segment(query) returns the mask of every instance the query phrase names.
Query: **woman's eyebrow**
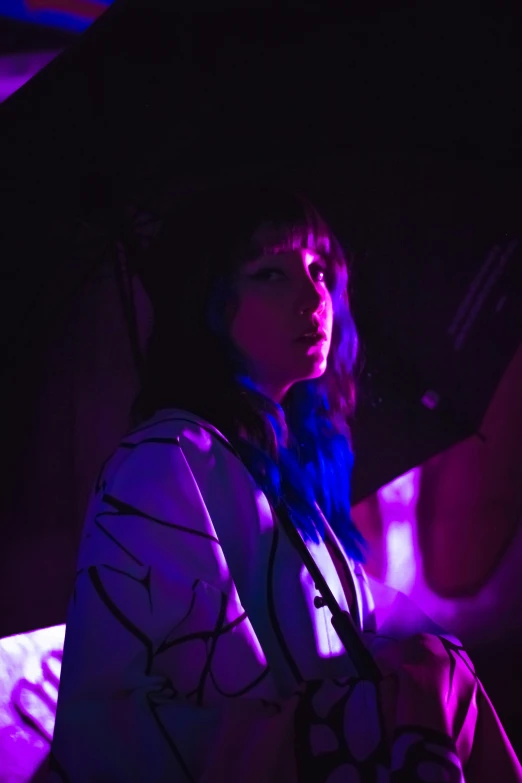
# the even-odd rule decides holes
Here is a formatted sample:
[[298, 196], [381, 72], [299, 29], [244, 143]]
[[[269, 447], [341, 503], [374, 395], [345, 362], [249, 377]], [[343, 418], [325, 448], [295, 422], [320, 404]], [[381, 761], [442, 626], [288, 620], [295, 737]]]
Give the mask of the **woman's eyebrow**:
[[306, 248], [306, 259], [310, 264], [315, 263], [319, 261], [327, 265], [327, 259], [321, 251], [309, 248]]
[[256, 258], [245, 261], [241, 265], [237, 270], [236, 274], [240, 275], [239, 276], [252, 273], [265, 266], [273, 265], [275, 261], [275, 256], [271, 257], [265, 256], [261, 256]]

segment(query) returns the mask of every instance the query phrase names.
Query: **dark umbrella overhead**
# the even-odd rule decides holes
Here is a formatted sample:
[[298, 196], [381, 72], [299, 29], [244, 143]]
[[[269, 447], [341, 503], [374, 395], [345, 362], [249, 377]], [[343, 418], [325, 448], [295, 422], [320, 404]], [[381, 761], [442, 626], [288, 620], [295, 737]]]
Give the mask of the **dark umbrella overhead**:
[[[122, 434], [138, 357], [129, 282], [114, 250], [117, 239], [131, 251], [141, 234], [152, 234], [164, 210], [186, 192], [218, 181], [270, 177], [304, 187], [355, 255], [352, 284], [354, 306], [366, 358], [354, 431], [357, 455], [353, 492], [354, 502], [453, 443], [476, 432], [497, 383], [521, 339], [520, 185], [520, 108], [515, 96], [521, 54], [509, 20], [454, 18], [450, 24], [435, 11], [410, 8], [378, 14], [363, 10], [351, 19], [296, 5], [277, 16], [244, 10], [177, 15], [164, 3], [117, 2], [81, 38], [2, 106], [2, 179], [5, 184], [1, 244], [3, 305], [0, 309], [5, 420], [3, 441], [11, 456], [10, 474], [4, 474], [5, 562], [34, 529], [74, 530], [65, 549], [46, 552], [45, 573], [53, 576], [40, 605], [20, 596], [42, 571], [37, 554], [24, 574], [24, 561], [2, 569], [11, 591], [0, 635], [63, 621], [67, 594], [74, 574], [74, 553], [86, 497], [103, 453]], [[68, 384], [68, 366], [82, 367], [84, 385], [89, 380], [89, 330], [102, 330], [102, 311], [88, 310], [88, 294], [104, 276], [115, 276], [114, 297], [104, 311], [114, 356], [126, 356], [125, 371], [107, 359], [89, 399], [96, 426], [88, 427], [92, 446], [77, 462], [74, 486], [43, 448], [34, 456], [37, 423], [46, 420], [46, 437], [68, 442], [75, 454], [82, 443], [70, 433], [86, 429], [63, 404], [50, 412], [40, 392], [40, 369]], [[57, 484], [45, 501], [26, 500], [43, 466]], [[51, 353], [74, 320], [67, 347]], [[66, 496], [71, 512], [54, 513]], [[102, 401], [110, 393], [110, 414]]]

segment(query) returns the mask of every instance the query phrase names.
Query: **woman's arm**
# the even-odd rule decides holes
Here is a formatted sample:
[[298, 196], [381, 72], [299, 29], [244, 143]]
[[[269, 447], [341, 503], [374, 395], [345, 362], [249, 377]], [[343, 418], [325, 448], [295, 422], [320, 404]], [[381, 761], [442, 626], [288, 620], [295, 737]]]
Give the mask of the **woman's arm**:
[[[185, 781], [205, 779], [214, 764], [223, 764], [222, 749], [227, 742], [238, 750], [248, 737], [253, 723], [271, 724], [262, 733], [267, 738], [275, 731], [273, 740], [292, 729], [274, 702], [279, 701], [262, 649], [241, 606], [211, 521], [179, 441], [167, 440], [143, 441], [128, 452], [112, 477], [95, 493], [85, 525], [74, 592], [69, 609], [55, 731], [52, 748], [55, 771], [62, 770], [64, 781]], [[291, 733], [281, 744], [291, 751]]]

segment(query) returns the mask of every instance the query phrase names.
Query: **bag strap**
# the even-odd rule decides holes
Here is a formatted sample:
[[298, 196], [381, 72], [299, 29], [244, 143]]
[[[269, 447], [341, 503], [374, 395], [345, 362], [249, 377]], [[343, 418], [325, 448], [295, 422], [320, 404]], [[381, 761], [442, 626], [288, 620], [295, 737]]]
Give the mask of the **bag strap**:
[[275, 511], [276, 516], [281, 522], [290, 541], [299, 554], [312, 579], [324, 603], [332, 613], [331, 622], [354, 665], [361, 679], [378, 682], [382, 679], [382, 675], [373, 657], [360, 638], [349, 613], [342, 609], [331, 590], [327, 582], [292, 521], [285, 504], [279, 504]]

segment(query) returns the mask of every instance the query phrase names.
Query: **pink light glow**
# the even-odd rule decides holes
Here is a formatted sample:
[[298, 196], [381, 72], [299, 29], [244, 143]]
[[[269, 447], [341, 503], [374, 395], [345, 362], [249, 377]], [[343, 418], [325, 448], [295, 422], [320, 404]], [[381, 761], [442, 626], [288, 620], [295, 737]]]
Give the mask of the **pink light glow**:
[[6, 783], [30, 780], [47, 757], [54, 728], [65, 629], [63, 625], [9, 637], [0, 640], [0, 737], [0, 779]]
[[18, 53], [7, 56], [0, 57], [0, 102], [5, 101], [8, 97], [19, 89], [37, 73], [60, 53], [60, 50], [50, 50], [52, 51], [29, 52]]
[[421, 401], [424, 406], [430, 410], [434, 410], [438, 405], [440, 401], [440, 397], [437, 392], [431, 390], [427, 390], [423, 396]]

